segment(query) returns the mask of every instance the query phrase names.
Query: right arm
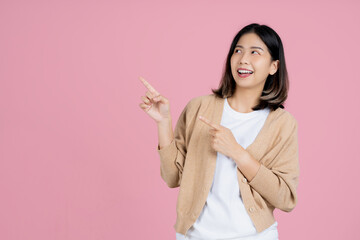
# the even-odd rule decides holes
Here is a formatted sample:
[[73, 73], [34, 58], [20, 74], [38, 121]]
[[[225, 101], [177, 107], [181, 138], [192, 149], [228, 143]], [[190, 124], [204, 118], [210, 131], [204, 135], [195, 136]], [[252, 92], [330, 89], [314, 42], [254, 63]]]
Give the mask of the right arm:
[[157, 150], [159, 154], [160, 158], [160, 172], [162, 178], [170, 188], [175, 188], [180, 186], [186, 154], [186, 113], [189, 105], [188, 103], [180, 115], [180, 116], [176, 124], [175, 130], [173, 134], [172, 128], [172, 124], [171, 119], [163, 122], [158, 123], [159, 142]]
[[159, 142], [158, 149], [164, 148], [166, 146], [170, 145], [170, 144], [174, 138], [174, 136], [172, 126], [172, 119], [170, 118], [156, 124], [158, 127], [158, 140]]
[[190, 104], [188, 103], [181, 114], [175, 128], [175, 133], [172, 129], [172, 125], [169, 100], [163, 96], [157, 91], [143, 78], [139, 77], [142, 82], [147, 88], [146, 96], [142, 96], [143, 102], [138, 105], [152, 118], [156, 121], [158, 128], [159, 143], [157, 147], [157, 150], [160, 156], [160, 168], [161, 176], [166, 183], [170, 188], [174, 188], [180, 186], [186, 153], [186, 115], [187, 109]]

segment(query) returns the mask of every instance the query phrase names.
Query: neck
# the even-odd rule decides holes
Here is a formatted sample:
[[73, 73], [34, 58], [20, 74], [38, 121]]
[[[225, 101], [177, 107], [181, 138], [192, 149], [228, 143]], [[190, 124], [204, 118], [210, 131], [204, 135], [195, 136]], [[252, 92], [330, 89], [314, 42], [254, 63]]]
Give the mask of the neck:
[[251, 108], [257, 105], [259, 101], [259, 97], [261, 96], [261, 91], [260, 93], [256, 92], [255, 94], [254, 90], [248, 89], [243, 89], [237, 88], [233, 96], [229, 97], [228, 100], [229, 105], [234, 109], [240, 112], [246, 113], [254, 111]]

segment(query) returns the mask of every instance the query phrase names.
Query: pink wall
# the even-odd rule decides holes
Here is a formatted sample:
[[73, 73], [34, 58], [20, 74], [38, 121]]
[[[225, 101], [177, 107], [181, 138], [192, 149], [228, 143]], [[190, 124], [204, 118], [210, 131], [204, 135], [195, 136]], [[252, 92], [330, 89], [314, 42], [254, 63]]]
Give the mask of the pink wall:
[[358, 178], [360, 165], [358, 137], [360, 133], [359, 93], [360, 19], [360, 1], [266, 1], [173, 1], [93, 1], [29, 1], [1, 0], [0, 8], [0, 240], [46, 240], [175, 239], [176, 200], [179, 188], [171, 189], [161, 180], [157, 143], [157, 131], [155, 123], [140, 108], [141, 96], [147, 91], [137, 77], [142, 75], [161, 93], [170, 99], [174, 125], [185, 104], [193, 97], [210, 93], [210, 88], [217, 88], [227, 52], [233, 37], [240, 28], [252, 22], [269, 25], [277, 31], [283, 40], [290, 79], [290, 92], [285, 108], [295, 116], [299, 124], [299, 152], [301, 172], [298, 191], [299, 199], [297, 207], [290, 213], [276, 211], [280, 239], [354, 239], [359, 236], [357, 225], [360, 211]]

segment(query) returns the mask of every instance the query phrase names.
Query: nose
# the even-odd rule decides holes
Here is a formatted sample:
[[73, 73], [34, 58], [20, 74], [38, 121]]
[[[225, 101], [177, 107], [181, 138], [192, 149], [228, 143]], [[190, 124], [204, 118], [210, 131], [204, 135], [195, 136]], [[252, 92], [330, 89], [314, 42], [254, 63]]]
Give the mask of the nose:
[[240, 54], [239, 63], [240, 65], [245, 63], [248, 64], [249, 63], [249, 59], [248, 54], [249, 53], [245, 52], [241, 55]]

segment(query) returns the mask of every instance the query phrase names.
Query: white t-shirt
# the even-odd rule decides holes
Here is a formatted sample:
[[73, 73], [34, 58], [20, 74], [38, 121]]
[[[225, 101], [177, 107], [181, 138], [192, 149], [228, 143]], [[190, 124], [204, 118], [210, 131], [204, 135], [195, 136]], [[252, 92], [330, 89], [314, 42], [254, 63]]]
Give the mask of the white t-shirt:
[[[234, 160], [218, 152], [217, 155], [216, 167], [212, 185], [205, 204], [198, 218], [191, 228], [187, 231], [186, 239], [195, 240], [209, 240], [213, 239], [232, 240], [253, 240], [257, 239], [266, 240], [273, 240], [278, 239], [277, 222], [258, 234], [255, 227], [244, 206], [242, 199], [237, 177], [237, 166]], [[221, 125], [230, 129], [238, 143], [245, 149], [253, 142], [263, 126], [271, 109], [267, 108], [247, 113], [238, 112], [231, 108], [225, 97], [223, 116], [222, 114]], [[185, 239], [184, 234], [176, 233], [176, 240]]]

